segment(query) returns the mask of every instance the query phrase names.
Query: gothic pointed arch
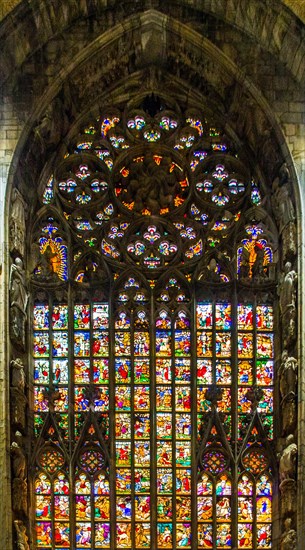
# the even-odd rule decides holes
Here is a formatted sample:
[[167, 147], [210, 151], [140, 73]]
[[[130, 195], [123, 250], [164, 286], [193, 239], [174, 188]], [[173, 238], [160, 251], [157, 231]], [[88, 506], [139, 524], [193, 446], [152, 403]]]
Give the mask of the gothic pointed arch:
[[[197, 27], [166, 13], [166, 8], [138, 13], [136, 7], [120, 25], [118, 13], [100, 39], [95, 40], [96, 25], [91, 25], [92, 38], [72, 59], [67, 52], [65, 69], [53, 75], [42, 103], [35, 104], [21, 140], [12, 198], [10, 294], [10, 339], [13, 359], [12, 370], [13, 492], [20, 490], [22, 505], [13, 499], [14, 526], [24, 525], [34, 550], [61, 550], [65, 548], [154, 549], [249, 548], [259, 550], [277, 545], [285, 518], [295, 521], [296, 462], [297, 304], [297, 255], [296, 204], [286, 146], [281, 142], [281, 131], [263, 95], [212, 40], [202, 37]], [[20, 210], [28, 216], [28, 242], [19, 244], [18, 235], [26, 230]], [[16, 461], [20, 454], [29, 460], [29, 477]], [[26, 388], [18, 360], [28, 363]]]
[[[71, 496], [60, 499], [69, 507], [70, 524], [57, 510], [58, 504], [54, 489], [40, 494], [38, 488], [33, 502], [38, 514], [34, 525], [37, 547], [64, 545], [71, 536], [77, 548], [102, 547], [178, 547], [201, 548], [246, 543], [259, 550], [261, 540], [271, 546], [271, 495], [258, 494], [256, 475], [266, 470], [264, 481], [271, 488], [273, 455], [274, 304], [278, 238], [261, 176], [245, 160], [224, 128], [214, 126], [196, 107], [184, 107], [155, 92], [137, 97], [125, 107], [111, 107], [79, 128], [79, 138], [74, 136], [45, 180], [40, 192], [41, 209], [32, 230], [32, 244], [38, 255], [30, 277], [38, 298], [34, 302], [34, 424], [37, 433], [64, 433], [70, 465]], [[239, 478], [253, 486], [252, 496], [235, 496]], [[40, 459], [36, 483], [40, 484], [44, 464]], [[50, 440], [45, 461], [51, 460], [54, 443]], [[103, 485], [101, 498], [96, 491], [96, 479]], [[52, 514], [43, 518], [47, 503]], [[50, 415], [57, 428], [48, 428]], [[253, 494], [262, 506], [259, 513]]]

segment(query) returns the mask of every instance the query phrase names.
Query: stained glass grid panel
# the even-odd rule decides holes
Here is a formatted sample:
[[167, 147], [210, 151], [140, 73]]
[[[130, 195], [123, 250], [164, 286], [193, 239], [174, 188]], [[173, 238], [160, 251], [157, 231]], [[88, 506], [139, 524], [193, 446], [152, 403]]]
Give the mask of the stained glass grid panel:
[[[110, 548], [114, 542], [117, 548], [140, 549], [150, 547], [152, 505], [155, 513], [158, 550], [184, 547], [191, 548], [192, 456], [192, 407], [197, 405], [198, 430], [202, 430], [213, 407], [220, 413], [227, 436], [231, 438], [231, 384], [237, 382], [239, 438], [243, 438], [253, 407], [251, 388], [260, 388], [258, 408], [272, 436], [274, 347], [273, 336], [273, 311], [270, 305], [239, 304], [237, 310], [237, 333], [236, 364], [233, 360], [231, 303], [198, 303], [196, 322], [196, 339], [197, 401], [191, 399], [192, 369], [191, 324], [186, 312], [179, 311], [160, 316], [155, 329], [155, 362], [151, 371], [151, 347], [148, 318], [145, 308], [140, 314], [126, 310], [120, 305], [114, 333], [114, 358], [109, 357], [109, 313], [107, 304], [74, 304], [72, 327], [66, 304], [36, 304], [33, 341], [35, 429], [38, 436], [51, 406], [64, 433], [69, 437], [68, 413], [71, 394], [75, 413], [75, 440], [79, 438], [84, 421], [90, 410], [105, 415], [109, 410], [109, 381], [113, 380], [115, 412], [114, 416], [116, 465], [116, 538], [111, 544], [110, 492], [108, 474], [103, 471], [95, 477], [80, 468], [76, 475], [73, 507], [75, 511], [75, 549]], [[234, 531], [231, 524], [232, 508], [232, 483], [226, 455], [211, 446], [202, 463], [203, 469], [197, 484], [197, 548], [231, 548]], [[36, 477], [36, 518], [37, 546], [40, 550], [66, 548], [71, 537], [70, 524], [71, 499], [68, 482], [63, 473], [51, 479], [41, 470]], [[239, 481], [237, 524], [238, 548], [271, 548], [271, 483], [267, 473], [252, 477], [241, 471]], [[157, 502], [151, 502], [152, 470], [156, 485]], [[155, 435], [151, 430], [151, 408], [155, 408]], [[152, 467], [152, 437], [155, 437], [156, 460]], [[69, 357], [69, 337], [72, 333], [73, 358]], [[153, 372], [155, 393], [150, 392]], [[57, 393], [50, 401], [50, 391]]]
[[116, 541], [117, 548], [149, 548], [150, 534], [150, 516], [151, 512], [150, 497], [150, 463], [151, 459], [150, 442], [150, 365], [149, 357], [150, 345], [150, 337], [147, 331], [148, 323], [147, 315], [144, 309], [132, 315], [120, 307], [115, 320], [115, 399], [116, 413], [115, 417], [116, 445]]
[[[160, 92], [122, 105], [118, 101], [113, 109], [87, 120], [79, 136], [68, 131], [65, 156], [56, 163], [37, 202], [43, 207], [34, 221], [33, 243], [40, 248], [39, 264], [29, 275], [34, 298], [32, 346], [33, 380], [28, 380], [34, 420], [34, 494], [36, 541], [32, 541], [37, 550], [91, 549], [127, 550], [232, 549], [261, 550], [271, 548], [272, 502], [271, 446], [266, 445], [262, 433], [272, 441], [274, 400], [275, 358], [278, 354], [272, 303], [274, 291], [273, 271], [280, 254], [272, 249], [271, 234], [262, 215], [259, 223], [249, 217], [258, 207], [271, 209], [265, 186], [254, 179], [255, 163], [249, 168], [224, 128], [209, 121], [209, 111], [200, 114], [190, 100], [173, 114], [174, 104]], [[18, 406], [12, 401], [12, 410], [18, 417]], [[283, 427], [283, 437], [290, 431]]]
[[263, 414], [263, 422], [269, 438], [273, 437], [273, 371], [274, 367], [273, 360], [274, 356], [273, 327], [273, 309], [271, 305], [257, 304], [256, 306], [249, 304], [239, 304], [237, 310], [238, 340], [238, 398], [239, 424], [239, 435], [240, 439], [244, 436], [247, 420], [247, 415], [251, 414], [253, 406], [253, 397], [250, 390], [254, 386], [260, 388], [257, 410]]
[[[73, 322], [69, 322], [69, 309], [67, 304], [36, 304], [34, 308], [34, 327], [40, 330], [34, 331], [33, 352], [34, 358], [34, 411], [35, 430], [37, 437], [42, 431], [48, 410], [54, 414], [60, 431], [67, 444], [71, 437], [67, 414], [70, 406], [69, 397], [73, 394], [74, 410], [82, 414], [87, 414], [91, 407], [98, 412], [108, 412], [109, 407], [108, 384], [109, 386], [108, 311], [108, 304], [75, 304], [73, 312]], [[57, 477], [49, 479], [47, 475], [38, 469], [36, 480], [36, 518], [37, 548], [69, 548], [71, 543], [70, 521], [71, 499], [68, 481], [64, 473], [58, 473]], [[105, 473], [97, 475], [94, 480], [83, 472], [75, 476], [76, 492], [74, 503], [75, 509], [75, 548], [91, 548], [91, 543], [95, 542], [97, 547], [106, 548], [110, 546], [109, 512], [110, 508], [109, 485]], [[45, 453], [41, 467], [48, 471], [56, 472], [64, 460], [62, 454], [58, 455], [60, 462], [54, 461], [54, 450]], [[98, 340], [102, 340], [105, 358], [95, 359], [95, 349], [91, 346], [96, 332], [99, 336]], [[72, 438], [78, 439], [80, 432], [80, 423], [84, 423], [84, 417], [76, 414], [74, 418], [75, 422], [75, 431]], [[94, 464], [96, 452], [88, 449], [87, 453], [88, 463]], [[74, 358], [70, 358], [69, 333], [73, 327], [72, 345]], [[50, 427], [49, 434], [55, 435], [54, 427]], [[55, 443], [60, 450], [60, 443], [55, 436]], [[95, 523], [103, 519], [103, 523]]]
[[[239, 304], [237, 308], [237, 373], [232, 366], [231, 332], [232, 328], [230, 304], [219, 304], [205, 303], [197, 305], [197, 413], [199, 434], [208, 421], [206, 414], [214, 408], [224, 415], [224, 426], [229, 427], [225, 419], [231, 417], [230, 400], [230, 387], [236, 376], [238, 387], [239, 434], [242, 439], [247, 432], [247, 424], [253, 413], [253, 387], [259, 387], [257, 411], [264, 415], [265, 425], [269, 430], [272, 437], [273, 392], [273, 311], [271, 306], [247, 304]], [[225, 461], [221, 462], [219, 451], [213, 450], [213, 444], [210, 451], [204, 455], [203, 468], [208, 474], [200, 474], [197, 489], [198, 548], [232, 548], [231, 508], [231, 482], [225, 470]], [[252, 548], [270, 547], [271, 534], [271, 496], [269, 492], [271, 485], [266, 482], [266, 475], [260, 484], [264, 492], [264, 497], [253, 498], [255, 491], [259, 491], [257, 482], [257, 489], [247, 474], [240, 476], [238, 504], [238, 548]], [[223, 469], [220, 480], [208, 478], [212, 471], [214, 476]], [[254, 528], [254, 516], [260, 523], [259, 531]], [[215, 384], [220, 387], [220, 393], [213, 390]], [[265, 463], [261, 463], [261, 469], [265, 468]], [[264, 517], [265, 524], [259, 519]], [[230, 428], [226, 433], [230, 436]], [[213, 428], [215, 436], [217, 431]]]

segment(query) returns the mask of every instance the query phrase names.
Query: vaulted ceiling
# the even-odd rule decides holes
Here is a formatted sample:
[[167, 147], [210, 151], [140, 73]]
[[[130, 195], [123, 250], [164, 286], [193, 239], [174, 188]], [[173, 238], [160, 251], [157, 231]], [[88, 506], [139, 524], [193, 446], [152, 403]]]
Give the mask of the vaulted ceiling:
[[[282, 3], [289, 7], [305, 24], [305, 0], [282, 0]], [[20, 0], [0, 0], [0, 20], [4, 18], [14, 7], [21, 3]], [[275, 1], [279, 4], [281, 2], [278, 0]]]

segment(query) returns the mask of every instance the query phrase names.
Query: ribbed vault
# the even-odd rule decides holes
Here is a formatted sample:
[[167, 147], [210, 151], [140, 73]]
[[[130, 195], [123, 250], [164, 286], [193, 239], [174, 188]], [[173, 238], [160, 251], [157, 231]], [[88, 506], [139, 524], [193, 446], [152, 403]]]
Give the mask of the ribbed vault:
[[[305, 4], [304, 0], [284, 0], [283, 3], [303, 21], [305, 20]], [[8, 1], [6, 0], [2, 0], [0, 4], [1, 14], [1, 18], [3, 18], [9, 14], [12, 10], [18, 6], [22, 2], [19, 0], [12, 0]]]

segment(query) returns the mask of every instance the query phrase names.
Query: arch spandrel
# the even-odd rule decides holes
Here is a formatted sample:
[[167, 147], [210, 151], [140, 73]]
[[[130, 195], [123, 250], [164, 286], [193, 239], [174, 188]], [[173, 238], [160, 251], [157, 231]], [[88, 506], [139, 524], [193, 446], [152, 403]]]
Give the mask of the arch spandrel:
[[[209, 15], [217, 21], [222, 21], [230, 26], [237, 26], [239, 30], [259, 42], [272, 53], [276, 52], [285, 64], [287, 63], [297, 77], [303, 78], [304, 72], [300, 62], [300, 56], [303, 49], [302, 42], [302, 34], [300, 22], [282, 5], [280, 11], [273, 6], [263, 5], [256, 0], [252, 0], [245, 5], [242, 1], [228, 2], [218, 2], [216, 6], [210, 2], [205, 2], [200, 7], [184, 2], [175, 3], [167, 5], [149, 2], [145, 3], [144, 9], [148, 10], [153, 7], [168, 14], [175, 13], [177, 18], [196, 25], [203, 15]], [[63, 34], [80, 19], [87, 21], [88, 29], [93, 35], [96, 31], [95, 16], [99, 17], [104, 32], [110, 27], [119, 22], [123, 22], [131, 13], [141, 13], [143, 9], [142, 2], [113, 3], [109, 6], [92, 5], [88, 3], [77, 5], [70, 0], [64, 3], [53, 4], [51, 9], [46, 3], [40, 3], [38, 7], [30, 7], [23, 2], [19, 3], [11, 15], [4, 20], [3, 29], [7, 37], [6, 46], [4, 50], [6, 59], [4, 66], [5, 73], [8, 77], [11, 66], [17, 67], [24, 62], [33, 47], [33, 40], [30, 29], [34, 28], [36, 38], [34, 42], [34, 47], [40, 49], [53, 37], [54, 28], [59, 28]], [[9, 39], [14, 27], [19, 36], [24, 35], [23, 47], [19, 50], [15, 48], [14, 40]], [[287, 61], [287, 50], [285, 46], [288, 35], [292, 48], [290, 53], [291, 57]], [[296, 39], [290, 35], [292, 26], [298, 34]], [[23, 26], [24, 19], [29, 23]], [[270, 39], [270, 28], [273, 32]]]
[[[228, 127], [243, 144], [250, 148], [251, 157], [256, 156], [255, 161], [263, 162], [268, 175], [272, 178], [283, 162], [277, 143], [282, 141], [282, 133], [276, 122], [266, 101], [250, 80], [246, 79], [236, 66], [209, 41], [196, 32], [153, 10], [142, 15], [142, 19], [132, 15], [126, 22], [123, 28], [120, 23], [112, 33], [113, 39], [109, 40], [111, 35], [95, 41], [82, 52], [60, 75], [50, 87], [45, 97], [46, 110], [41, 102], [32, 114], [33, 128], [31, 139], [32, 146], [27, 147], [28, 163], [32, 162], [31, 149], [36, 148], [44, 159], [45, 147], [51, 152], [64, 137], [80, 116], [85, 118], [89, 103], [91, 112], [99, 114], [107, 103], [117, 104], [129, 101], [133, 88], [138, 87], [144, 92], [159, 86], [158, 81], [163, 80], [170, 96], [175, 85], [175, 93], [185, 98], [183, 102], [193, 104], [200, 100], [206, 105], [209, 111], [216, 112], [220, 118], [225, 117]], [[150, 68], [142, 68], [152, 61], [147, 55], [152, 56], [150, 46], [157, 48], [154, 53], [155, 61]], [[161, 38], [156, 44], [153, 38], [154, 32], [160, 33]], [[147, 41], [142, 41], [140, 31], [148, 35]], [[84, 80], [83, 74], [92, 75]], [[193, 93], [188, 89], [191, 81]], [[158, 69], [153, 68], [158, 59]], [[164, 44], [168, 45], [165, 56]], [[111, 61], [116, 51], [115, 62]], [[243, 105], [243, 115], [239, 110]]]

